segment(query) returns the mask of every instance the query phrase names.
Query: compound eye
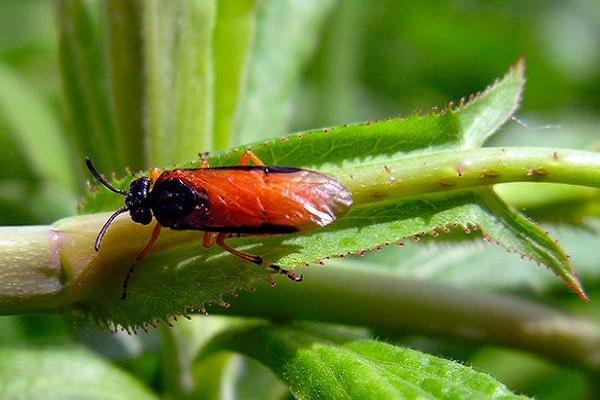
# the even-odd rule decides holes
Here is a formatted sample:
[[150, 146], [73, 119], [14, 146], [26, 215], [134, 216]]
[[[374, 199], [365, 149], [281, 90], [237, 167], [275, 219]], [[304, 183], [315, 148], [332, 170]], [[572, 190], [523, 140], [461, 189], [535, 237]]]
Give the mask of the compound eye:
[[151, 184], [150, 179], [146, 177], [142, 177], [135, 180], [130, 183], [129, 193], [135, 197], [146, 198], [148, 194]]
[[137, 208], [135, 209], [131, 209], [130, 212], [131, 219], [135, 222], [138, 223], [145, 225], [149, 224], [152, 220], [152, 214], [149, 208]]
[[170, 226], [175, 222], [191, 213], [202, 200], [196, 191], [178, 179], [165, 179], [156, 183], [151, 193], [151, 204], [153, 213], [161, 225], [166, 226]]
[[150, 180], [146, 177], [142, 177], [133, 181], [130, 185], [130, 188], [126, 200], [126, 205], [130, 210], [134, 210], [140, 208], [148, 208], [147, 200], [151, 184]]

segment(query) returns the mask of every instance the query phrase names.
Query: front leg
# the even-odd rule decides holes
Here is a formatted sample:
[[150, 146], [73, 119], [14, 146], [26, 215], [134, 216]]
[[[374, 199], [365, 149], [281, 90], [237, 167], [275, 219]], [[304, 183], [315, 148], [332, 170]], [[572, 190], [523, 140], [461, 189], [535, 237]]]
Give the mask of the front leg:
[[205, 153], [200, 153], [199, 156], [200, 156], [199, 165], [200, 169], [205, 169], [210, 167], [208, 160], [205, 158], [208, 157], [208, 152]]
[[157, 222], [153, 229], [151, 236], [148, 242], [144, 248], [140, 252], [136, 257], [134, 264], [130, 267], [124, 280], [122, 286], [122, 290], [121, 299], [124, 300], [126, 299], [128, 286], [130, 280], [134, 273], [136, 268], [139, 263], [150, 251], [153, 247], [157, 240], [159, 236], [162, 226]]
[[213, 232], [204, 232], [203, 239], [202, 241], [203, 247], [208, 248], [212, 247], [216, 242], [217, 234]]
[[151, 172], [150, 173], [150, 179], [152, 183], [155, 183], [161, 174], [160, 170], [157, 168], [152, 168]]
[[240, 165], [245, 166], [250, 164], [251, 160], [255, 165], [260, 166], [264, 166], [264, 164], [260, 158], [253, 152], [249, 149], [248, 149], [246, 150], [245, 150], [240, 159]]

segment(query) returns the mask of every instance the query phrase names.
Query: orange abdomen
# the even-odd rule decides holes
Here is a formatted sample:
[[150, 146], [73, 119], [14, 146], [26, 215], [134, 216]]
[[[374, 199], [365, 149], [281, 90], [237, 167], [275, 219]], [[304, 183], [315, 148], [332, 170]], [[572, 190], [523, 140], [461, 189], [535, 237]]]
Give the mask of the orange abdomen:
[[264, 234], [300, 231], [327, 225], [346, 212], [352, 203], [351, 193], [336, 179], [320, 173], [291, 167], [236, 166], [199, 169], [181, 169], [164, 172], [155, 182], [155, 186], [166, 180], [178, 180], [187, 186], [202, 192], [202, 204], [198, 203], [197, 207], [187, 215], [168, 227], [175, 229], [184, 229], [219, 232]]

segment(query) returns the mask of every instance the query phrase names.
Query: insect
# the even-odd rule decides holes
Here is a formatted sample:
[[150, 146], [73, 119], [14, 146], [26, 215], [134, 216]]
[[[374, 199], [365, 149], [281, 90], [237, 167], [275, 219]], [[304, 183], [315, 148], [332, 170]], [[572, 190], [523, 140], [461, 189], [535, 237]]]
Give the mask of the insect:
[[[149, 241], [136, 257], [139, 262], [153, 247], [163, 227], [178, 230], [195, 230], [204, 232], [202, 243], [207, 248], [216, 244], [224, 250], [246, 261], [268, 268], [297, 282], [302, 281], [302, 276], [265, 260], [260, 256], [236, 250], [224, 242], [233, 235], [260, 235], [283, 234], [310, 230], [330, 224], [347, 211], [352, 203], [351, 193], [343, 184], [333, 177], [316, 172], [295, 167], [267, 166], [250, 150], [246, 150], [241, 157], [239, 166], [209, 167], [207, 160], [200, 160], [200, 168], [167, 170], [161, 173], [157, 168], [153, 169], [149, 177], [142, 177], [132, 181], [128, 191], [113, 187], [94, 167], [89, 157], [86, 157], [86, 164], [90, 172], [99, 182], [110, 190], [125, 197], [125, 205], [110, 216], [99, 232], [95, 242], [95, 250], [99, 251], [104, 237], [110, 225], [118, 215], [129, 211], [132, 221], [145, 225], [150, 224], [154, 218], [156, 222]], [[126, 297], [127, 286], [136, 264], [130, 268], [123, 284], [122, 300]]]

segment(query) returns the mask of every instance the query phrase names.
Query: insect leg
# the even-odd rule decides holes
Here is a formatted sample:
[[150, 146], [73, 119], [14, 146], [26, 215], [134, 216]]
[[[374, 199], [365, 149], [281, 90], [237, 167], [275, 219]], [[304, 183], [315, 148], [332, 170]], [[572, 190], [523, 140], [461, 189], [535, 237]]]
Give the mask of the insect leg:
[[140, 261], [147, 255], [154, 245], [157, 240], [161, 230], [161, 225], [157, 222], [152, 232], [151, 237], [147, 244], [146, 245], [142, 250], [136, 257], [137, 260]]
[[152, 168], [151, 172], [150, 173], [150, 179], [153, 184], [156, 180], [157, 180], [161, 173], [159, 169], [157, 168]]
[[216, 242], [217, 234], [216, 234], [212, 232], [204, 232], [203, 239], [202, 241], [203, 247], [208, 248], [212, 247], [215, 243]]
[[216, 244], [229, 253], [238, 257], [242, 259], [256, 264], [262, 266], [269, 268], [281, 274], [286, 276], [290, 279], [295, 282], [301, 282], [303, 278], [302, 275], [298, 275], [291, 271], [284, 269], [277, 265], [264, 260], [262, 257], [255, 255], [236, 250], [229, 246], [224, 242], [226, 237], [227, 237], [225, 233], [219, 233], [216, 238]]
[[198, 153], [199, 159], [200, 168], [203, 169], [208, 168], [210, 167], [207, 158], [208, 157], [210, 153], [208, 152], [200, 152], [202, 153]]
[[158, 223], [156, 223], [151, 235], [150, 239], [146, 245], [142, 250], [136, 257], [136, 261], [134, 263], [129, 269], [125, 278], [123, 282], [122, 289], [121, 299], [125, 301], [127, 294], [127, 288], [130, 280], [138, 264], [149, 252], [157, 241], [162, 226]]
[[242, 155], [240, 159], [240, 165], [244, 166], [245, 165], [249, 165], [251, 160], [255, 165], [260, 166], [264, 166], [264, 164], [261, 159], [249, 149], [247, 149]]

